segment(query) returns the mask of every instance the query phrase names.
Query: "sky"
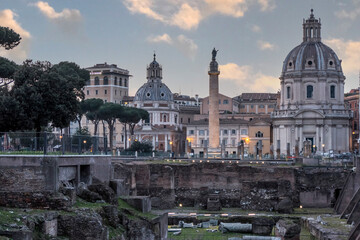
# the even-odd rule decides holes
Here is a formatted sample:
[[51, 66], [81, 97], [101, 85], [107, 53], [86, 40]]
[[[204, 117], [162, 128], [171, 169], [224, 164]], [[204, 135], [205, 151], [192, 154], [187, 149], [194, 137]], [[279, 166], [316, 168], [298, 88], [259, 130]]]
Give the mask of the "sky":
[[233, 97], [245, 92], [277, 92], [280, 87], [280, 76], [283, 62], [286, 56], [291, 50], [302, 42], [302, 23], [304, 18], [308, 18], [313, 7], [315, 18], [321, 18], [322, 28], [322, 41], [333, 49], [342, 61], [342, 65], [345, 77], [345, 92], [359, 86], [360, 54], [360, 0], [200, 0], [57, 0], [41, 1], [19, 0], [0, 0], [0, 25], [12, 28], [22, 36], [21, 44], [9, 51], [0, 48], [0, 55], [21, 64], [25, 59], [46, 60], [54, 64], [63, 61], [71, 61], [84, 68], [106, 62], [128, 70], [133, 77], [130, 79], [129, 94], [134, 95], [139, 87], [146, 82], [146, 67], [152, 60], [155, 51], [157, 60], [163, 66], [163, 81], [172, 91], [186, 95], [204, 97], [208, 96], [208, 67], [211, 60], [211, 52], [214, 47], [219, 50], [217, 55], [220, 71], [219, 81], [220, 93]]

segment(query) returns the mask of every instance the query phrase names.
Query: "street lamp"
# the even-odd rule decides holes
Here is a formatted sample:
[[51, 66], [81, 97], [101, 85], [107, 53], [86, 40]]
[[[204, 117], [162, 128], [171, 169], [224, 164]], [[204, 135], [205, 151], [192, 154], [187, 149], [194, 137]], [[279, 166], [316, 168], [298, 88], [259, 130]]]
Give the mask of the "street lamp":
[[83, 140], [84, 148], [84, 153], [86, 150], [86, 146], [84, 145], [88, 142], [85, 140]]

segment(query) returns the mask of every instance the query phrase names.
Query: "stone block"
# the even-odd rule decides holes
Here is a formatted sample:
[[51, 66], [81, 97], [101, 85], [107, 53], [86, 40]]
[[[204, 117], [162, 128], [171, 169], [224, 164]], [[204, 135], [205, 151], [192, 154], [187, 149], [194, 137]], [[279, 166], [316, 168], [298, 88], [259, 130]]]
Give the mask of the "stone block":
[[264, 236], [266, 236], [270, 235], [275, 224], [275, 222], [272, 218], [268, 217], [257, 217], [253, 220], [252, 225], [252, 233]]
[[289, 199], [291, 198], [285, 198], [283, 199], [277, 204], [275, 208], [277, 212], [282, 213], [289, 214], [293, 213], [293, 202]]
[[150, 212], [151, 210], [151, 200], [149, 196], [124, 196], [120, 198], [125, 201], [130, 205], [136, 209], [143, 212], [144, 213]]
[[122, 196], [128, 196], [130, 192], [129, 184], [127, 184], [126, 179], [115, 179], [110, 181], [110, 186], [114, 191], [117, 197]]
[[301, 227], [300, 223], [296, 223], [292, 220], [288, 219], [281, 219], [276, 223], [275, 234], [277, 237], [281, 237], [282, 240], [300, 240], [300, 237]]

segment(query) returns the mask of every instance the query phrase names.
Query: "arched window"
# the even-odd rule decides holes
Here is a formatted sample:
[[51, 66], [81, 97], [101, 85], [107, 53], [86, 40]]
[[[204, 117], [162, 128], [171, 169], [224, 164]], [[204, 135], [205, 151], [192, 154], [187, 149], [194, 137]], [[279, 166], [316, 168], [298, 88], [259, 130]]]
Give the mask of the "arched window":
[[124, 87], [127, 87], [127, 79], [124, 79]]
[[115, 77], [114, 81], [114, 85], [117, 85], [117, 77]]
[[177, 123], [177, 115], [175, 115], [175, 119], [174, 120], [176, 125]]
[[335, 87], [336, 86], [332, 85], [330, 87], [330, 98], [335, 98]]
[[97, 77], [95, 77], [94, 85], [95, 83], [95, 85], [99, 85], [99, 78]]
[[313, 86], [312, 85], [308, 85], [307, 88], [307, 98], [313, 98]]
[[108, 85], [108, 78], [106, 75], [103, 79], [103, 85]]
[[167, 122], [167, 120], [166, 115], [163, 115], [163, 122]]
[[122, 78], [119, 78], [119, 86], [122, 86]]
[[291, 95], [290, 93], [292, 92], [290, 92], [291, 90], [290, 86], [287, 86], [287, 99], [290, 99]]

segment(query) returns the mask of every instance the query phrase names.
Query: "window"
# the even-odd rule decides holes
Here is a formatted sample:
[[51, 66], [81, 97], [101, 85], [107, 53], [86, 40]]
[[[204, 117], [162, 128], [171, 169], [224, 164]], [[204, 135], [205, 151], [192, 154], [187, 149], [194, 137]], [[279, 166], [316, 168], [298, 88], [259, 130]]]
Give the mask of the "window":
[[104, 90], [104, 94], [106, 95], [107, 94], [107, 90]]
[[354, 123], [354, 130], [357, 130], [357, 123]]
[[167, 119], [165, 114], [163, 117], [163, 122], [167, 122]]
[[231, 142], [232, 147], [235, 147], [236, 139], [232, 139]]
[[333, 85], [331, 86], [330, 87], [330, 98], [335, 98], [335, 86]]
[[203, 130], [199, 130], [199, 134], [200, 136], [204, 136], [205, 135], [205, 131]]
[[99, 78], [97, 77], [95, 77], [94, 83], [95, 85], [99, 85]]
[[236, 133], [236, 129], [232, 129], [231, 132], [232, 135], [235, 135]]
[[247, 135], [247, 129], [241, 129], [241, 135]]
[[98, 95], [98, 90], [95, 90], [95, 94]]
[[181, 118], [180, 121], [180, 123], [183, 123], [183, 118]]
[[103, 84], [106, 85], [108, 85], [108, 77], [106, 75], [103, 80]]
[[188, 118], [188, 123], [190, 123], [190, 118]]
[[259, 108], [264, 108], [266, 106], [262, 105], [259, 105]]
[[114, 81], [114, 85], [117, 85], [117, 77], [115, 77]]
[[221, 104], [221, 99], [219, 99], [219, 104]]
[[287, 99], [290, 99], [290, 86], [287, 86]]
[[245, 108], [245, 105], [240, 105], [240, 108]]
[[251, 105], [251, 109], [255, 108], [254, 107], [254, 105]]
[[122, 86], [122, 78], [119, 78], [119, 86]]
[[189, 130], [189, 135], [194, 135], [194, 130]]
[[89, 95], [89, 90], [87, 90], [87, 95]]
[[115, 96], [117, 94], [117, 90], [115, 90]]
[[124, 87], [127, 87], [127, 79], [124, 79]]
[[105, 104], [107, 101], [108, 100], [104, 100]]
[[307, 98], [312, 98], [313, 96], [313, 86], [312, 85], [308, 85], [307, 88]]
[[223, 135], [227, 135], [228, 134], [228, 130], [226, 129], [223, 130]]
[[177, 123], [177, 115], [175, 115], [175, 119], [174, 120], [176, 125]]
[[256, 137], [258, 138], [263, 137], [263, 133], [259, 131], [255, 134], [255, 138]]
[[228, 100], [223, 100], [223, 104], [228, 104]]

